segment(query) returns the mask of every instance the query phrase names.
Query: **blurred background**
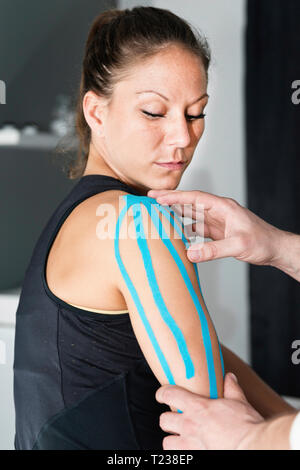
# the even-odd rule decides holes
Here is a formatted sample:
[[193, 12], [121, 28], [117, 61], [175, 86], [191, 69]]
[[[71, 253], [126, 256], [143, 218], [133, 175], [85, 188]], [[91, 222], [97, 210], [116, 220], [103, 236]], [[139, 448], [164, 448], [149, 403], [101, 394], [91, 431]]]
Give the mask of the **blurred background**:
[[[62, 169], [64, 157], [57, 152], [60, 144], [69, 140], [71, 154], [76, 148], [76, 139], [69, 137], [74, 125], [74, 105], [79, 84], [83, 50], [90, 24], [96, 15], [109, 8], [131, 8], [135, 6], [152, 6], [168, 9], [187, 20], [207, 37], [212, 53], [208, 90], [210, 97], [206, 110], [206, 130], [196, 150], [192, 164], [184, 175], [178, 189], [198, 189], [233, 198], [270, 223], [285, 230], [300, 233], [299, 149], [300, 94], [296, 92], [300, 84], [300, 40], [297, 23], [300, 13], [300, 5], [298, 0], [204, 0], [103, 1], [55, 0], [48, 2], [13, 0], [0, 0], [0, 205], [1, 209], [0, 278], [0, 449], [13, 449], [14, 429], [13, 381], [13, 356], [15, 315], [25, 272], [38, 237], [53, 211], [77, 180], [68, 180]], [[263, 379], [291, 403], [300, 408], [300, 366], [292, 363], [292, 342], [300, 337], [300, 300], [299, 283], [271, 267], [254, 267], [230, 258], [203, 263], [198, 266], [203, 294], [221, 342], [250, 364]]]

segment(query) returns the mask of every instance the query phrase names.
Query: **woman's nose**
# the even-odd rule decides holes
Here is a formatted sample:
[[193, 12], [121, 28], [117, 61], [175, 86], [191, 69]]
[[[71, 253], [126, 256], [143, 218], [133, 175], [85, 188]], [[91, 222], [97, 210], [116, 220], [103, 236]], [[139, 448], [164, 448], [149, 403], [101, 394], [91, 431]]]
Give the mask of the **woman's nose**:
[[190, 132], [188, 124], [186, 118], [178, 118], [173, 120], [173, 122], [169, 124], [167, 131], [166, 139], [168, 144], [176, 145], [179, 147], [185, 147], [189, 145], [191, 140]]

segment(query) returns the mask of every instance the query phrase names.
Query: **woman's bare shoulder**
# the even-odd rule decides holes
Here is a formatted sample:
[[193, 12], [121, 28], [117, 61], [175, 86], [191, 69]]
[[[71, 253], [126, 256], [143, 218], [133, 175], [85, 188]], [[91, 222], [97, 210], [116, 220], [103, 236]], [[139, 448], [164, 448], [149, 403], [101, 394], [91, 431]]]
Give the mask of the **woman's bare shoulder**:
[[68, 218], [68, 219], [73, 226], [77, 227], [79, 232], [83, 235], [82, 226], [84, 224], [88, 224], [84, 226], [86, 227], [93, 226], [101, 212], [109, 212], [109, 204], [113, 210], [117, 210], [121, 200], [121, 197], [128, 194], [128, 193], [121, 190], [107, 190], [89, 197], [76, 206]]

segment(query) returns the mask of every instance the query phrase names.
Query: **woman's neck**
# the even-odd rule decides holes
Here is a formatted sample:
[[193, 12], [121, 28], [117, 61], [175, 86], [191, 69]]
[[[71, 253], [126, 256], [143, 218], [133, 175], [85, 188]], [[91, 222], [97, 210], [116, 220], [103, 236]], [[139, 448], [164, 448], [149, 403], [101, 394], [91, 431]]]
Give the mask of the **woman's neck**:
[[136, 183], [133, 183], [120, 176], [110, 167], [106, 163], [103, 158], [99, 154], [95, 155], [91, 148], [90, 154], [89, 152], [86, 166], [82, 176], [93, 175], [103, 175], [112, 177], [118, 179], [143, 195], [146, 196], [148, 191], [151, 188], [146, 188], [141, 186]]

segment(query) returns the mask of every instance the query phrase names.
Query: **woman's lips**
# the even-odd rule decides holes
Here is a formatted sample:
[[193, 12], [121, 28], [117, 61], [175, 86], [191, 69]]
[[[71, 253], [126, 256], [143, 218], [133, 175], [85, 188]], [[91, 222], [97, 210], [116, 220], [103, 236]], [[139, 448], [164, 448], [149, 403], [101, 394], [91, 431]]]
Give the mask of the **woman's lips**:
[[182, 169], [185, 163], [186, 162], [182, 162], [178, 163], [155, 163], [158, 165], [162, 167], [169, 168], [167, 169], [177, 170]]

